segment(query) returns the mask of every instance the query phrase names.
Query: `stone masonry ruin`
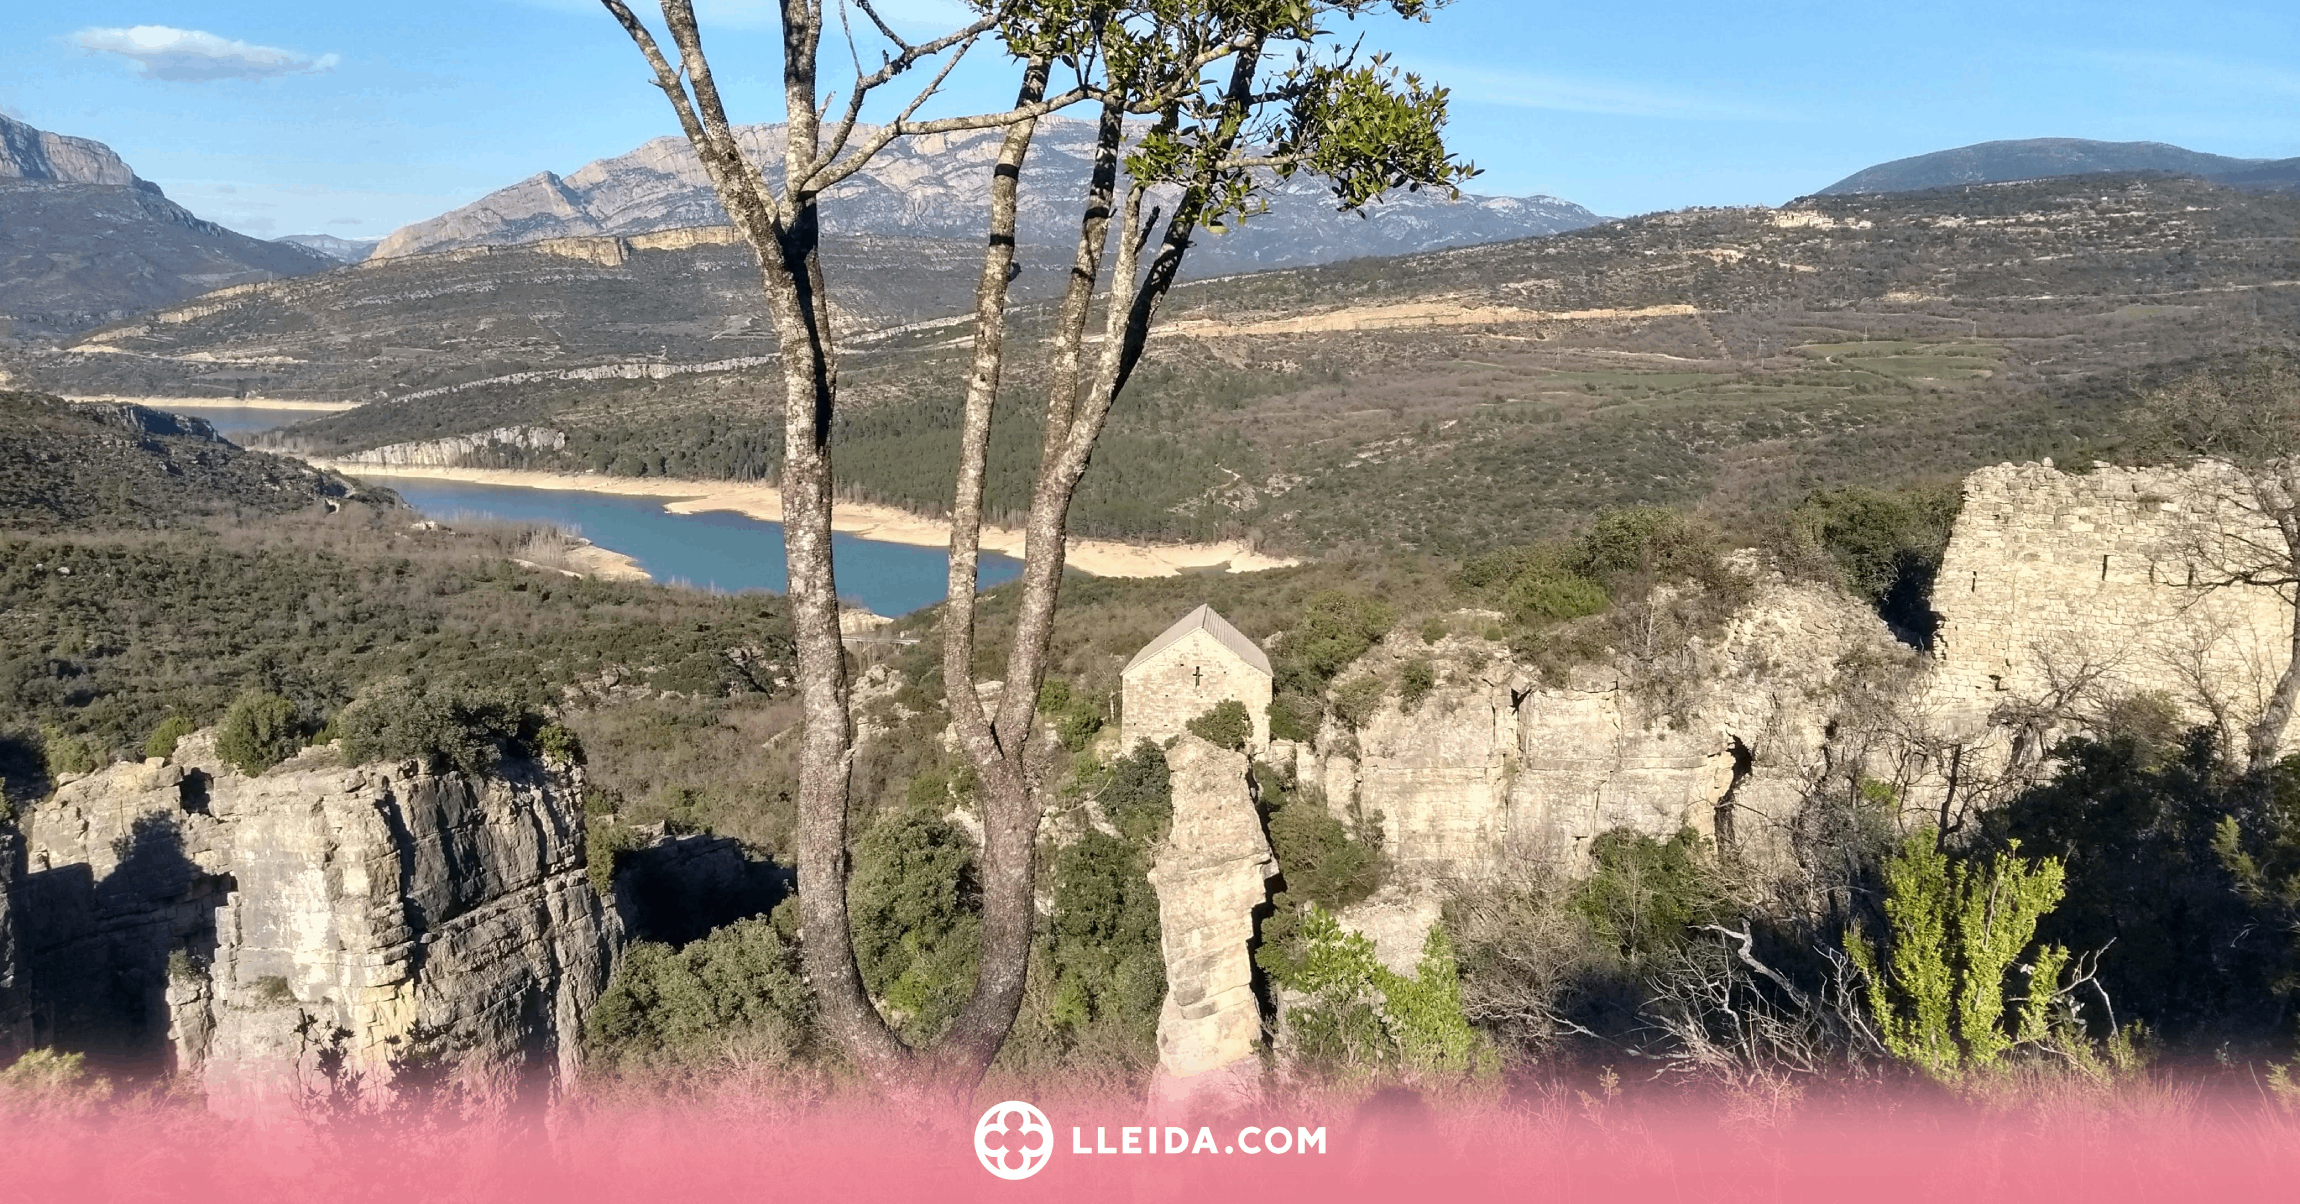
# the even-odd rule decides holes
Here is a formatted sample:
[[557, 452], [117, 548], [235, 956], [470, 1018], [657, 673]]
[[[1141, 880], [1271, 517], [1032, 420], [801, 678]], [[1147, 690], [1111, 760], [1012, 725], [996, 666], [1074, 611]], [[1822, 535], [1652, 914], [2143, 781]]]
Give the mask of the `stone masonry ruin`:
[[2098, 466], [2083, 474], [2061, 472], [2048, 463], [1985, 468], [1967, 477], [1962, 511], [1936, 581], [1933, 604], [1943, 620], [1924, 706], [1961, 731], [1982, 731], [2008, 705], [2072, 708], [2083, 703], [2071, 691], [2101, 699], [2147, 693], [2161, 696], [2194, 723], [2226, 718], [2240, 724], [2257, 715], [2291, 656], [2292, 606], [2274, 587], [2212, 588], [2244, 541], [2281, 547], [2281, 536], [2254, 509], [2240, 473], [2208, 461], [2187, 469]]

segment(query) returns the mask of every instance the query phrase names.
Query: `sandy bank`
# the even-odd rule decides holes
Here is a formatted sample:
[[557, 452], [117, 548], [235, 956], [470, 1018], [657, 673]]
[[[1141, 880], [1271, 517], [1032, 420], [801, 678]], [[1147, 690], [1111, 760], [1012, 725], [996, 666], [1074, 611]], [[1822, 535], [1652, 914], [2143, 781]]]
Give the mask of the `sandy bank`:
[[543, 571], [554, 571], [577, 577], [587, 577], [605, 581], [653, 581], [652, 577], [630, 556], [582, 540], [557, 551], [552, 558], [560, 563], [543, 563], [514, 557], [516, 564]]
[[239, 408], [265, 410], [337, 413], [357, 408], [360, 403], [271, 398], [166, 397], [121, 395], [86, 395], [66, 397], [72, 403], [109, 404], [129, 403], [162, 410], [172, 410], [179, 407], [204, 409], [213, 408]]
[[[313, 457], [312, 465], [363, 479], [415, 478], [500, 486], [663, 498], [667, 512], [682, 514], [727, 510], [765, 521], [782, 522], [783, 512], [778, 488], [768, 485], [718, 481], [678, 480], [494, 469], [378, 466]], [[1140, 545], [1096, 539], [1071, 539], [1067, 566], [1090, 575], [1116, 577], [1161, 577], [1196, 571], [1252, 572], [1291, 566], [1299, 562], [1256, 553], [1239, 542]], [[947, 548], [950, 528], [943, 520], [922, 517], [888, 506], [842, 502], [834, 509], [833, 530], [863, 539], [922, 547]], [[983, 549], [1021, 558], [1025, 549], [1022, 531], [987, 527], [982, 538]]]

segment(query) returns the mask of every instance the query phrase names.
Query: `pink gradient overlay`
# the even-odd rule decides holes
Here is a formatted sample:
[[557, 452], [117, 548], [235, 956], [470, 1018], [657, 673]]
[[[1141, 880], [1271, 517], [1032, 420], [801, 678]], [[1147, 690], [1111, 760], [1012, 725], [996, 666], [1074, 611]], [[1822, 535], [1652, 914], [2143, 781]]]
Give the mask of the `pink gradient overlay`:
[[[1252, 1115], [1178, 1125], [1200, 1149], [1199, 1128], [1228, 1153], [1169, 1153], [1164, 1125], [1158, 1153], [1076, 1153], [1078, 1147], [1123, 1149], [1127, 1128], [1145, 1125], [1138, 1106], [1099, 1109], [1045, 1105], [1056, 1148], [1041, 1172], [1019, 1182], [995, 1178], [976, 1161], [972, 1116], [938, 1122], [848, 1110], [777, 1118], [763, 1109], [563, 1110], [533, 1117], [397, 1122], [231, 1121], [183, 1108], [148, 1109], [77, 1122], [17, 1116], [0, 1153], [0, 1198], [47, 1201], [390, 1201], [394, 1204], [781, 1201], [1312, 1201], [1322, 1204], [1429, 1201], [1826, 1201], [1859, 1204], [1929, 1201], [2250, 1201], [2300, 1198], [2300, 1127], [2261, 1107], [2196, 1111], [2172, 1120], [1986, 1113], [1912, 1107], [1770, 1125], [1725, 1123], [1696, 1111], [1615, 1111], [1552, 1121], [1517, 1113], [1429, 1111], [1407, 1120], [1371, 1118], [1347, 1108], [1270, 1107]], [[1326, 1130], [1324, 1152], [1243, 1153], [1239, 1133], [1270, 1128]]]

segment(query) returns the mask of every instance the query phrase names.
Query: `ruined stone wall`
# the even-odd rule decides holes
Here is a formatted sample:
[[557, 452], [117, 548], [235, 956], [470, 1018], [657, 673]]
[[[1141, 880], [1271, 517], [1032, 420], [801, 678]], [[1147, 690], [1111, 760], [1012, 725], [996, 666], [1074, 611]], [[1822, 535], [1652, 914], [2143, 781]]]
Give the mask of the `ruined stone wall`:
[[2233, 558], [2235, 541], [2258, 538], [2280, 548], [2280, 536], [2242, 505], [2250, 496], [2231, 469], [2208, 463], [2186, 469], [2097, 467], [2083, 475], [2061, 472], [2047, 463], [1981, 469], [1966, 479], [1964, 503], [1935, 584], [1934, 607], [1944, 620], [1934, 646], [1938, 662], [1923, 705], [1950, 725], [1977, 731], [2004, 705], [2049, 703], [2078, 685], [2097, 698], [2156, 691], [2179, 705], [2192, 720], [2207, 721], [2216, 705], [2243, 722], [2255, 715], [2289, 659], [2291, 610], [2272, 588], [2197, 589]]
[[1144, 738], [1158, 744], [1185, 731], [1188, 722], [1215, 708], [1221, 701], [1235, 699], [1245, 706], [1254, 723], [1253, 748], [1266, 748], [1269, 738], [1267, 708], [1272, 698], [1273, 678], [1245, 662], [1210, 633], [1202, 629], [1190, 632], [1148, 662], [1125, 674], [1123, 681], [1123, 744], [1128, 749]]
[[45, 1025], [72, 1042], [115, 1051], [135, 1069], [172, 1068], [202, 1086], [212, 1106], [229, 1112], [306, 1097], [327, 1086], [324, 1067], [335, 1061], [365, 1089], [422, 1079], [452, 1086], [479, 1103], [506, 1103], [551, 1090], [573, 1072], [582, 1016], [604, 987], [622, 942], [621, 922], [588, 885], [576, 784], [535, 764], [513, 764], [488, 780], [418, 774], [412, 766], [345, 766], [320, 749], [253, 779], [216, 763], [209, 741], [190, 737], [175, 762], [117, 766], [65, 786], [26, 816], [27, 898], [34, 903], [25, 959]]

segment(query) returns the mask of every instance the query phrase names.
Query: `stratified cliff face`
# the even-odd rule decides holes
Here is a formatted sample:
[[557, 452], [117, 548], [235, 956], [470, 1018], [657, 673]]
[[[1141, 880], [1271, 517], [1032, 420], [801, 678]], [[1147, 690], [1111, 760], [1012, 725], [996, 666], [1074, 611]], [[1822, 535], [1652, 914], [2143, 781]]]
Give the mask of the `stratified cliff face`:
[[1159, 1066], [1152, 1092], [1163, 1107], [1179, 1108], [1241, 1092], [1257, 1076], [1261, 1029], [1251, 954], [1257, 911], [1267, 903], [1268, 881], [1278, 870], [1249, 791], [1247, 758], [1185, 733], [1167, 751], [1172, 770], [1173, 824], [1148, 873], [1159, 900], [1161, 942], [1168, 986], [1158, 1025]]
[[92, 140], [51, 133], [0, 114], [0, 179], [12, 178], [57, 183], [136, 187], [157, 194], [160, 189], [141, 179], [108, 146]]
[[1409, 712], [1393, 695], [1353, 739], [1330, 721], [1317, 750], [1290, 748], [1300, 779], [1324, 790], [1331, 808], [1381, 814], [1387, 850], [1410, 881], [1477, 879], [1504, 872], [1524, 858], [1576, 866], [1595, 836], [1618, 827], [1666, 837], [1687, 826], [1753, 857], [1779, 852], [1795, 811], [1831, 765], [1830, 732], [1869, 674], [1911, 674], [1917, 661], [1871, 610], [1832, 589], [1789, 581], [1749, 565], [1758, 580], [1750, 599], [1710, 638], [1695, 641], [1665, 667], [1616, 662], [1580, 667], [1564, 687], [1543, 685], [1496, 643], [1459, 634], [1427, 647], [1412, 633], [1392, 635], [1351, 669], [1391, 677], [1410, 658], [1431, 658], [1439, 684]]
[[572, 1073], [582, 1016], [604, 987], [624, 938], [619, 918], [593, 892], [585, 873], [578, 783], [567, 773], [526, 762], [483, 780], [418, 773], [414, 765], [348, 767], [320, 749], [251, 780], [219, 764], [203, 737], [189, 737], [174, 761], [119, 765], [64, 786], [23, 818], [27, 850], [22, 967], [45, 1039], [105, 1052], [121, 1069], [172, 1069], [205, 1090], [210, 1106], [229, 1113], [308, 1103], [316, 1096], [447, 1085], [475, 1104], [498, 1105], [546, 1096]]
[[2017, 707], [2083, 710], [2085, 702], [2150, 693], [2174, 705], [2189, 722], [2248, 722], [2266, 706], [2292, 654], [2292, 606], [2275, 586], [2236, 583], [2238, 578], [2272, 563], [2282, 540], [2241, 472], [2209, 460], [2186, 468], [2094, 466], [2083, 474], [2060, 471], [2048, 462], [1983, 468], [1966, 477], [1963, 505], [1938, 575], [1933, 602], [1941, 617], [1940, 664], [1924, 700], [1945, 728], [1963, 734], [1982, 732], [1998, 713]]

